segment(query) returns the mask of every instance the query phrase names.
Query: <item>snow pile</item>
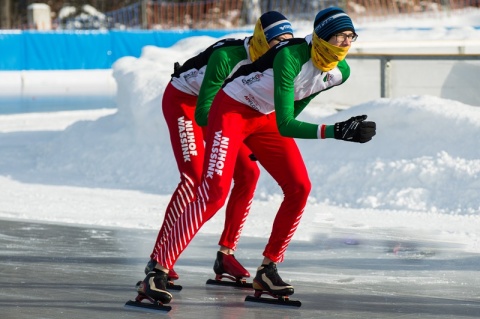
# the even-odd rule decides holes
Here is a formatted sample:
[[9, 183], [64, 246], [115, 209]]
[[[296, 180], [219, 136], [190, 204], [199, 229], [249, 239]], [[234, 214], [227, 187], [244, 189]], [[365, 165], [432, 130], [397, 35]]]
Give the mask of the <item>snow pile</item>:
[[[326, 116], [318, 116], [318, 106], [307, 107], [301, 119], [313, 122], [332, 124], [356, 115], [367, 114], [370, 119], [377, 122], [377, 135], [370, 143], [359, 144], [333, 140], [297, 140], [308, 166], [313, 187], [311, 195], [313, 201], [355, 208], [401, 209], [460, 214], [476, 214], [480, 211], [479, 182], [480, 166], [478, 142], [473, 138], [480, 129], [480, 108], [430, 96], [411, 96], [397, 99], [381, 99], [353, 106], [346, 110]], [[118, 84], [118, 113], [93, 121], [77, 122], [47, 144], [39, 147], [35, 177], [48, 176], [59, 184], [74, 181], [74, 185], [131, 189], [170, 195], [179, 179], [172, 153], [168, 134], [161, 110], [161, 98], [174, 61], [193, 54], [195, 47], [187, 54], [183, 44], [170, 49], [147, 47], [139, 59], [129, 57], [119, 60], [114, 66], [114, 75]], [[279, 187], [267, 173], [263, 172], [257, 191], [257, 199], [267, 199], [281, 194]]]

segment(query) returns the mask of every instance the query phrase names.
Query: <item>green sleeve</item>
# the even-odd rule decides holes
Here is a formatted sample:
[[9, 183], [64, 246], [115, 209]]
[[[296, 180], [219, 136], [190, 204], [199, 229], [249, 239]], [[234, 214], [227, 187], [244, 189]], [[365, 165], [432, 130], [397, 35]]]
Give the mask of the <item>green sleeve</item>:
[[[298, 55], [279, 54], [277, 59], [274, 62], [274, 71], [275, 90], [274, 95], [277, 124], [281, 135], [289, 137], [312, 139], [318, 139], [318, 133], [319, 125], [311, 123], [296, 120], [296, 118], [310, 102], [313, 98], [317, 96], [320, 92], [311, 95], [301, 100], [294, 101], [294, 80], [300, 71], [304, 60], [310, 57]], [[338, 67], [342, 74], [342, 84], [346, 81], [350, 74], [350, 69], [345, 60], [339, 62]], [[325, 138], [334, 138], [333, 125], [326, 125]], [[275, 70], [281, 70], [279, 73]], [[276, 68], [275, 64], [278, 63]]]
[[[299, 115], [312, 99], [317, 96], [320, 92], [311, 95], [306, 98], [303, 99], [298, 101], [295, 101], [294, 104], [295, 109], [294, 114], [295, 118]], [[334, 125], [326, 125], [325, 134], [325, 138], [334, 138]], [[315, 138], [318, 138], [318, 131], [317, 132], [317, 137]], [[317, 126], [317, 131], [318, 129], [318, 124]]]
[[320, 92], [313, 94], [301, 100], [295, 101], [294, 104], [294, 117], [296, 118], [303, 110], [313, 98], [317, 96]]
[[247, 58], [247, 54], [243, 46], [233, 46], [231, 47], [219, 48], [213, 52], [208, 61], [203, 81], [200, 89], [195, 112], [195, 119], [198, 125], [202, 126], [206, 126], [208, 121], [208, 114], [212, 103], [215, 96], [221, 87], [224, 81], [239, 62]]
[[[294, 102], [294, 107], [295, 109], [294, 114], [295, 118], [299, 115], [312, 99], [316, 97], [321, 92], [317, 92], [301, 100], [297, 101]], [[343, 61], [339, 62], [338, 67], [342, 74], [342, 83], [343, 83], [349, 78], [350, 74], [350, 69], [348, 65], [344, 59]], [[330, 89], [334, 87], [330, 87], [325, 90], [326, 91]]]
[[343, 60], [339, 62], [337, 66], [341, 72], [342, 74], [342, 83], [344, 83], [349, 78], [350, 74], [350, 68], [346, 60]]
[[319, 125], [296, 120], [295, 118], [304, 108], [310, 100], [302, 101], [295, 109], [294, 92], [294, 86], [295, 78], [300, 72], [303, 63], [309, 59], [308, 50], [293, 50], [289, 48], [285, 48], [276, 55], [273, 65], [274, 75], [274, 100], [277, 124], [281, 136], [310, 139], [316, 139]]

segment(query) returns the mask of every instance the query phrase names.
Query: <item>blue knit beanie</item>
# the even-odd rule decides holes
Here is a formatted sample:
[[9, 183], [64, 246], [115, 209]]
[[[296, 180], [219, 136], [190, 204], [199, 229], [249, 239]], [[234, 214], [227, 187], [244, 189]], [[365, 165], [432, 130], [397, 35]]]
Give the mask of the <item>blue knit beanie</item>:
[[264, 31], [267, 42], [269, 42], [276, 37], [285, 34], [293, 34], [293, 29], [291, 24], [284, 15], [276, 11], [270, 11], [263, 14], [260, 18], [261, 23]]
[[337, 7], [330, 7], [321, 11], [317, 13], [314, 22], [314, 31], [318, 37], [324, 40], [324, 41], [328, 41], [334, 34], [343, 32], [344, 31], [351, 31], [355, 33], [355, 30], [352, 21], [348, 15], [341, 9]]

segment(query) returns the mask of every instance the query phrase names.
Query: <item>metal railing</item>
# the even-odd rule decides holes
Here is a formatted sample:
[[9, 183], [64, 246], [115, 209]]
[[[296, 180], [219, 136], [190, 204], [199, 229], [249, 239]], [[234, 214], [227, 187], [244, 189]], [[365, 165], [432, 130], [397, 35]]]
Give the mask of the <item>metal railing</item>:
[[392, 77], [392, 61], [398, 60], [399, 61], [433, 61], [437, 62], [442, 60], [447, 61], [480, 61], [480, 54], [460, 54], [456, 55], [448, 54], [348, 54], [348, 60], [354, 59], [365, 60], [378, 60], [380, 63], [380, 97], [384, 98], [388, 98], [392, 97], [391, 93], [392, 83], [391, 79]]

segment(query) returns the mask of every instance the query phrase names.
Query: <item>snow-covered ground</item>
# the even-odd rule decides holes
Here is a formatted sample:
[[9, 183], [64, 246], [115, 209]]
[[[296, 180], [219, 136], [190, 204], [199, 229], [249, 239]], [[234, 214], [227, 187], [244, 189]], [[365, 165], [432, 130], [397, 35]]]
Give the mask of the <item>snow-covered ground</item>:
[[[186, 60], [216, 40], [208, 37], [182, 40], [171, 48], [145, 47], [141, 58], [125, 57], [115, 63], [113, 73], [118, 88], [117, 109], [105, 109], [62, 112], [0, 115], [0, 218], [113, 227], [159, 229], [169, 198], [179, 180], [160, 106], [164, 88], [170, 76], [173, 62]], [[354, 115], [367, 114], [369, 119], [377, 122], [377, 136], [369, 143], [362, 145], [333, 140], [298, 140], [310, 173], [313, 188], [310, 201], [294, 240], [307, 241], [315, 238], [319, 225], [343, 230], [347, 239], [358, 240], [358, 236], [381, 236], [454, 243], [471, 253], [480, 253], [480, 143], [477, 138], [480, 127], [480, 105], [469, 105], [432, 96], [409, 96], [393, 99], [379, 99], [352, 106], [341, 112], [336, 111], [335, 105], [322, 104], [320, 94], [301, 116], [311, 122], [332, 124]], [[404, 26], [433, 26], [427, 30], [406, 29], [398, 31], [398, 23], [363, 25], [360, 39], [379, 40], [393, 40], [422, 43], [431, 39], [480, 41], [480, 30], [471, 27], [480, 25], [480, 17], [478, 13], [441, 22], [435, 21], [401, 21]], [[269, 234], [276, 209], [281, 201], [280, 189], [266, 172], [262, 172], [251, 214], [243, 231], [243, 236], [266, 238]], [[201, 233], [220, 234], [223, 224], [223, 210], [201, 229]], [[298, 37], [310, 33], [309, 27], [297, 31]], [[478, 93], [478, 83], [472, 83], [471, 90]]]

